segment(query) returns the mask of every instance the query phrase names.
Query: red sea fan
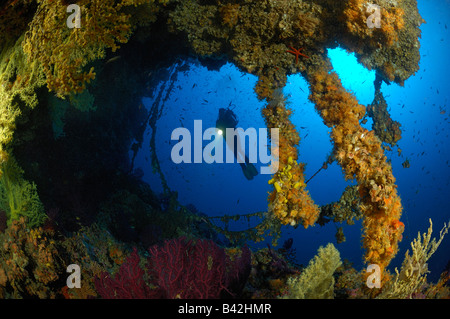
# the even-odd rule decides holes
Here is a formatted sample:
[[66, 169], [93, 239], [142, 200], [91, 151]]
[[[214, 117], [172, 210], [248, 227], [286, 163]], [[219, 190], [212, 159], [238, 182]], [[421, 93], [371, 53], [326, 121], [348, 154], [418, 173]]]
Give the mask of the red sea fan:
[[166, 241], [163, 246], [153, 246], [149, 249], [151, 256], [152, 270], [156, 279], [155, 283], [164, 291], [166, 298], [198, 299], [219, 298], [222, 290], [226, 289], [225, 285], [225, 276], [227, 257], [224, 250], [217, 246], [213, 241], [207, 240], [200, 240], [195, 243], [191, 240], [183, 238]]
[[207, 299], [216, 299], [222, 297], [233, 297], [242, 291], [250, 273], [251, 267], [251, 254], [250, 250], [246, 245], [242, 250], [240, 256], [231, 260], [223, 248], [219, 247], [216, 243], [210, 240], [188, 240], [185, 238], [181, 238], [166, 241], [163, 246], [154, 246], [150, 248], [152, 270], [155, 280], [154, 284], [159, 286], [166, 298]]
[[[166, 240], [162, 246], [155, 245], [149, 248], [150, 257], [144, 270], [140, 265], [140, 258], [135, 248], [133, 252], [121, 266], [118, 272], [113, 276], [107, 273], [102, 273], [100, 277], [95, 279], [95, 285], [98, 293], [102, 298], [115, 299], [174, 298], [191, 299], [216, 299], [222, 297], [233, 297], [242, 291], [250, 272], [251, 266], [251, 253], [247, 246], [243, 248], [239, 256], [232, 259], [226, 254], [224, 249], [211, 240], [189, 240], [183, 237], [176, 239]], [[154, 288], [147, 284], [144, 278], [148, 278]]]
[[136, 249], [135, 248], [131, 254], [121, 266], [118, 272], [113, 276], [106, 272], [103, 272], [100, 276], [95, 279], [95, 286], [98, 294], [105, 299], [147, 299], [153, 297], [153, 292], [144, 281], [144, 277], [145, 271], [139, 266], [140, 258]]

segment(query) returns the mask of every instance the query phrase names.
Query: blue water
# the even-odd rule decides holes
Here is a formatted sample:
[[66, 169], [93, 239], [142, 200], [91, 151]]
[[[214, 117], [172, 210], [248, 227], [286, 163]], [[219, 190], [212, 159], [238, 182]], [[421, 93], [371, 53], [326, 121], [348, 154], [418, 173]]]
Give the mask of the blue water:
[[[449, 198], [450, 166], [449, 111], [450, 92], [448, 55], [450, 51], [450, 0], [419, 1], [419, 10], [426, 23], [422, 25], [421, 54], [420, 70], [405, 82], [404, 86], [383, 84], [382, 88], [392, 119], [401, 122], [402, 138], [397, 145], [403, 150], [399, 157], [396, 148], [386, 154], [391, 161], [404, 209], [401, 220], [406, 225], [399, 253], [390, 266], [391, 270], [400, 266], [406, 251], [419, 232], [427, 232], [430, 217], [433, 222], [434, 236], [438, 236], [443, 224], [450, 219]], [[244, 128], [265, 128], [261, 113], [264, 103], [258, 100], [253, 90], [257, 80], [255, 76], [244, 74], [231, 64], [226, 64], [218, 71], [210, 71], [199, 65], [192, 64], [190, 70], [179, 74], [173, 89], [163, 106], [163, 113], [157, 124], [156, 146], [161, 168], [171, 189], [177, 191], [179, 200], [183, 204], [193, 204], [200, 211], [210, 216], [245, 214], [267, 210], [267, 195], [271, 189], [267, 182], [271, 176], [260, 174], [251, 181], [246, 180], [238, 164], [174, 164], [170, 157], [172, 148], [177, 141], [171, 141], [172, 130], [183, 126], [193, 132], [194, 120], [202, 120], [204, 130], [215, 125], [219, 109], [231, 105], [239, 119], [238, 126]], [[308, 99], [309, 92], [307, 83], [299, 74], [288, 77], [288, 83], [284, 90], [290, 108], [294, 110], [292, 121], [300, 132], [299, 161], [307, 164], [305, 172], [306, 179], [313, 175], [322, 165], [332, 148], [327, 129]], [[338, 225], [329, 222], [324, 228], [317, 225], [308, 229], [285, 227], [280, 243], [292, 236], [297, 254], [298, 263], [306, 264], [316, 253], [319, 247], [333, 241], [343, 257], [351, 261], [357, 270], [363, 267], [361, 240], [361, 221], [351, 226], [344, 225], [345, 243], [337, 244], [334, 236]], [[345, 87], [356, 95], [360, 103], [366, 105], [372, 103], [374, 92], [373, 82], [375, 75], [357, 62], [355, 57], [340, 49], [329, 50], [330, 58]], [[344, 180], [341, 168], [335, 163], [326, 170], [321, 172], [308, 183], [307, 187], [316, 203], [322, 205], [338, 200], [346, 185], [353, 182]], [[147, 130], [144, 145], [134, 164], [144, 170], [144, 178], [157, 193], [163, 191], [158, 176], [152, 172], [148, 146], [151, 130]], [[430, 279], [436, 281], [450, 258], [450, 235], [444, 239], [438, 250], [429, 261]], [[148, 108], [155, 100], [145, 96], [142, 101]], [[250, 225], [246, 222], [233, 225], [237, 229], [244, 229]], [[261, 244], [249, 243], [251, 247], [257, 248], [267, 244], [269, 240]], [[401, 164], [409, 158], [410, 168], [403, 168]], [[156, 91], [168, 88], [162, 85]], [[370, 120], [365, 127], [370, 128]]]

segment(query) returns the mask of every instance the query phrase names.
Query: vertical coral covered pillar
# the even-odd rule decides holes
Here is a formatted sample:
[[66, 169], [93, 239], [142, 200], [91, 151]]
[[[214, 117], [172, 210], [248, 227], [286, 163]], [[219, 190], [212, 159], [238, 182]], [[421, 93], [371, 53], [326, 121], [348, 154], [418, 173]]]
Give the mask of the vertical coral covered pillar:
[[285, 108], [285, 100], [281, 89], [275, 91], [272, 96], [271, 101], [263, 110], [263, 114], [268, 128], [279, 128], [279, 146], [278, 153], [279, 161], [278, 170], [269, 182], [275, 187], [269, 196], [269, 212], [284, 225], [296, 226], [301, 223], [306, 228], [314, 224], [318, 217], [320, 211], [318, 206], [314, 203], [306, 189], [306, 185], [304, 179], [304, 164], [297, 162], [298, 157], [297, 146], [300, 140], [299, 135], [294, 126], [290, 120], [291, 111]]
[[361, 210], [364, 215], [363, 225], [364, 229], [363, 243], [366, 250], [365, 259], [368, 264], [378, 264], [383, 271], [398, 251], [398, 243], [401, 239], [404, 226], [399, 220], [401, 215], [402, 208], [391, 166], [383, 152], [380, 141], [373, 132], [362, 127], [359, 123], [365, 113], [365, 107], [359, 104], [356, 98], [344, 89], [337, 74], [331, 71], [331, 64], [326, 60], [321, 66], [309, 69], [307, 73], [311, 91], [310, 100], [314, 102], [326, 125], [332, 128], [331, 136], [334, 142], [334, 148], [335, 156], [344, 171], [346, 180], [356, 178], [361, 199]]

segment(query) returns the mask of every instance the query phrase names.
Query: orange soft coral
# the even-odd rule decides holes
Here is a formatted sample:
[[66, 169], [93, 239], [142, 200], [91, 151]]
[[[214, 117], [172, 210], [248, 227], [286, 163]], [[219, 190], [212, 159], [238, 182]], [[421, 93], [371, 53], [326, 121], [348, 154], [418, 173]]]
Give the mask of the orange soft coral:
[[219, 9], [220, 14], [223, 20], [223, 23], [230, 28], [235, 26], [238, 23], [239, 17], [240, 4], [232, 4], [228, 3]]
[[363, 242], [366, 249], [366, 261], [371, 264], [377, 264], [384, 270], [396, 253], [403, 229], [402, 225], [399, 221], [402, 209], [401, 202], [396, 190], [395, 179], [392, 174], [392, 169], [383, 152], [380, 141], [372, 131], [368, 131], [360, 126], [359, 122], [365, 114], [365, 107], [359, 104], [356, 98], [344, 89], [336, 73], [328, 71], [332, 70], [328, 62], [318, 69], [311, 69], [308, 73], [311, 91], [310, 99], [315, 103], [317, 109], [321, 114], [325, 124], [332, 128], [332, 137], [334, 141], [334, 151], [338, 162], [343, 168], [346, 179], [356, 178], [361, 198], [361, 210], [364, 215], [364, 235]]
[[366, 41], [360, 41], [360, 45], [367, 44], [375, 48], [378, 46], [392, 46], [398, 39], [400, 30], [404, 29], [404, 10], [400, 8], [395, 7], [391, 4], [385, 4], [378, 1], [380, 8], [380, 14], [381, 22], [380, 28], [369, 28], [367, 25], [367, 19], [374, 13], [368, 9], [368, 3], [364, 0], [349, 0], [344, 11], [344, 17], [348, 33]]

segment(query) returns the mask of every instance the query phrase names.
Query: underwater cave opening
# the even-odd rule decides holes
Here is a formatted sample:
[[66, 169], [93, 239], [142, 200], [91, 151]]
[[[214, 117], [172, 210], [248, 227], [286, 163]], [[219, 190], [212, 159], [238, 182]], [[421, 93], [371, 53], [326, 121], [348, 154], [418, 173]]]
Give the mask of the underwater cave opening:
[[[134, 166], [142, 171], [144, 181], [150, 184], [155, 193], [163, 193], [165, 181], [170, 190], [178, 192], [178, 199], [182, 205], [192, 205], [200, 212], [210, 216], [217, 216], [253, 213], [267, 211], [267, 197], [271, 187], [268, 183], [270, 175], [258, 175], [252, 180], [247, 180], [237, 163], [185, 163], [175, 164], [171, 158], [171, 152], [177, 141], [171, 140], [172, 131], [181, 127], [194, 133], [194, 120], [202, 120], [205, 127], [214, 127], [220, 108], [232, 108], [239, 121], [238, 127], [247, 128], [266, 128], [261, 112], [266, 103], [258, 100], [254, 91], [257, 78], [250, 74], [244, 74], [231, 63], [224, 64], [219, 70], [212, 70], [189, 59], [178, 73], [176, 64], [164, 71], [173, 75], [167, 81], [163, 80], [153, 87], [153, 94], [142, 99], [143, 104], [149, 111], [156, 106], [160, 115], [156, 124], [155, 149], [161, 171], [164, 175], [164, 184], [157, 170], [153, 169], [151, 149], [152, 129], [149, 125], [144, 135], [143, 146], [135, 157]], [[309, 100], [309, 92], [308, 83], [299, 75], [290, 75], [283, 91], [289, 108], [293, 110], [292, 120], [300, 134], [299, 162], [306, 163], [305, 172], [307, 180], [323, 165], [331, 151], [332, 147], [327, 128]], [[305, 263], [314, 256], [319, 247], [335, 240], [334, 235], [338, 226], [330, 223], [322, 227], [317, 226], [309, 229], [284, 227], [280, 243], [293, 237], [299, 263]], [[317, 174], [307, 185], [313, 199], [321, 206], [339, 199], [345, 187], [348, 183], [344, 181], [341, 168], [334, 162], [328, 169]], [[346, 227], [347, 242], [339, 245], [344, 257], [354, 262], [356, 266], [362, 265], [361, 259], [362, 249], [353, 243], [360, 241], [360, 227], [356, 226]], [[229, 225], [229, 230], [240, 230], [255, 226], [260, 221], [255, 218], [251, 220], [242, 219]], [[261, 244], [255, 246], [267, 245], [267, 241]], [[368, 80], [367, 87], [373, 84]], [[258, 170], [262, 163], [257, 163]]]

